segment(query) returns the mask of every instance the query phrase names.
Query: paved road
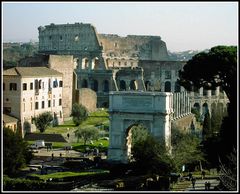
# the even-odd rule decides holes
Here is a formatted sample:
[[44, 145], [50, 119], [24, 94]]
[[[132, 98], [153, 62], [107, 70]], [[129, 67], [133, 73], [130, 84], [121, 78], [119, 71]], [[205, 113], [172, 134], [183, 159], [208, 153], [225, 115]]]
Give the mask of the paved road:
[[213, 188], [219, 184], [219, 180], [215, 179], [207, 179], [201, 180], [203, 179], [197, 179], [195, 185], [195, 190], [192, 186], [191, 184], [186, 190], [187, 191], [198, 191], [202, 190], [201, 191], [205, 190], [205, 182], [208, 181], [211, 183], [210, 190], [214, 190], [215, 189]]

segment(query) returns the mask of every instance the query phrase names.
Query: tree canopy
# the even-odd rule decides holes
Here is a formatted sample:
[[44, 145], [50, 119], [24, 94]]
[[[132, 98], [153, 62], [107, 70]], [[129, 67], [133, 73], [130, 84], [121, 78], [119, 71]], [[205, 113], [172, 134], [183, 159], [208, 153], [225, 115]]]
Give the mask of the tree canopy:
[[187, 61], [186, 65], [179, 72], [179, 81], [180, 85], [184, 86], [187, 90], [192, 91], [194, 86], [198, 88], [202, 87], [206, 89], [214, 89], [218, 86], [221, 86], [228, 98], [230, 102], [228, 106], [228, 116], [223, 119], [221, 128], [220, 133], [220, 144], [218, 144], [219, 148], [221, 151], [221, 157], [223, 158], [233, 150], [237, 145], [237, 80], [237, 46], [217, 46], [210, 49], [209, 52], [202, 52], [194, 56], [191, 60]]
[[173, 162], [165, 145], [163, 140], [156, 140], [153, 136], [149, 135], [147, 135], [145, 139], [140, 141], [135, 142], [132, 149], [133, 155], [133, 157], [135, 160], [137, 168], [142, 173], [148, 173], [164, 175], [169, 175], [169, 174], [174, 168]]
[[53, 117], [50, 112], [45, 112], [41, 114], [35, 118], [35, 123], [36, 127], [41, 131], [39, 132], [44, 132], [48, 126], [50, 126], [52, 120], [53, 122]]
[[195, 166], [200, 163], [198, 162], [204, 160], [203, 154], [201, 151], [200, 146], [200, 142], [199, 138], [189, 133], [184, 133], [180, 131], [177, 129], [172, 128], [171, 143], [172, 141], [172, 157], [177, 170], [177, 171], [181, 171], [181, 167], [186, 164], [187, 168], [191, 166]]
[[179, 73], [180, 81], [179, 79], [180, 84], [188, 90], [192, 90], [193, 86], [198, 88], [203, 87], [207, 89], [213, 89], [218, 86], [221, 86], [225, 92], [231, 102], [233, 101], [236, 95], [237, 77], [237, 46], [217, 46], [210, 49], [209, 53], [202, 52], [194, 56], [190, 59]]
[[17, 171], [26, 164], [29, 163], [33, 156], [31, 151], [28, 150], [27, 146], [27, 142], [25, 142], [22, 138], [22, 137], [15, 133], [10, 129], [4, 127], [3, 130], [3, 173], [8, 175], [12, 175], [16, 174]]
[[76, 104], [73, 104], [71, 115], [73, 118], [73, 122], [74, 122], [76, 126], [79, 126], [85, 119], [86, 121], [87, 115], [88, 117], [88, 112], [86, 108], [86, 107], [83, 106], [83, 105], [75, 103]]
[[79, 139], [82, 139], [84, 143], [85, 146], [87, 142], [87, 141], [94, 140], [92, 139], [97, 139], [99, 135], [99, 131], [94, 127], [88, 126], [90, 127], [83, 127], [85, 128], [80, 127], [75, 131], [75, 135], [77, 138], [79, 143]]

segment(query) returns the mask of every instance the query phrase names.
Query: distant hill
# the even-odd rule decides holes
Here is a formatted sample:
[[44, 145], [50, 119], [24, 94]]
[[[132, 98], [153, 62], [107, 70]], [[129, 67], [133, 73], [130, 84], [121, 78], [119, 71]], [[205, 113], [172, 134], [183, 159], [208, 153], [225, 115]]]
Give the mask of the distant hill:
[[189, 50], [185, 51], [175, 52], [168, 51], [168, 52], [170, 59], [171, 60], [182, 61], [186, 61], [190, 60], [193, 56], [199, 53], [205, 51], [203, 52], [207, 52], [209, 50], [207, 49], [201, 51], [197, 50]]
[[[33, 56], [34, 54], [38, 52], [38, 42], [32, 43], [34, 42], [29, 42], [27, 43], [3, 43], [3, 65], [4, 69], [5, 69], [17, 66], [19, 61], [24, 58], [27, 57]], [[201, 51], [197, 50], [189, 50], [185, 51], [175, 52], [168, 51], [169, 56], [170, 60], [177, 61], [187, 61], [193, 57], [195, 55], [200, 52], [205, 51], [209, 51], [206, 49]]]
[[38, 50], [38, 43], [34, 43], [30, 42], [28, 43], [3, 43], [3, 65], [4, 69], [13, 67], [17, 66], [19, 60], [20, 60], [26, 57], [33, 56]]

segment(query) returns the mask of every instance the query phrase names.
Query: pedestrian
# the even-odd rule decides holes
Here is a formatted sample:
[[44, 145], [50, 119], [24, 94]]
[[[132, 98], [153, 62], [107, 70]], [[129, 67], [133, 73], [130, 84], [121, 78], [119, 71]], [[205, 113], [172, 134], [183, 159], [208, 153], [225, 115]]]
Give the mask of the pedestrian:
[[192, 185], [193, 189], [195, 189], [195, 185], [196, 179], [195, 177], [192, 177], [191, 182], [192, 180]]
[[192, 173], [191, 172], [187, 175], [189, 176], [189, 180], [192, 180]]
[[208, 182], [206, 180], [205, 185], [205, 190], [208, 190]]
[[52, 161], [54, 158], [54, 153], [52, 153]]
[[207, 190], [210, 190], [211, 184], [209, 181], [207, 184]]
[[206, 174], [204, 170], [202, 172], [202, 179], [206, 178], [205, 177], [205, 173]]

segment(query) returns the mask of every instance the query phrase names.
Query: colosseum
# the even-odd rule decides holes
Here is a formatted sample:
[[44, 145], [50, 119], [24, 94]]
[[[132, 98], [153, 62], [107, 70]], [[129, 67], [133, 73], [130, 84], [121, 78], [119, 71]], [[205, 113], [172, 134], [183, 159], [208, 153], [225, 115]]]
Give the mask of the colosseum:
[[[99, 34], [94, 26], [90, 24], [78, 23], [73, 24], [63, 24], [59, 25], [53, 24], [39, 27], [39, 53], [46, 55], [72, 55], [74, 59], [74, 70], [77, 80], [76, 84], [77, 89], [84, 88], [90, 88], [97, 93], [97, 107], [108, 107], [108, 91], [132, 90], [151, 91], [178, 92], [185, 92], [184, 88], [177, 83], [178, 75], [178, 71], [184, 67], [185, 61], [173, 61], [169, 59], [166, 43], [162, 40], [160, 36], [151, 36], [129, 35], [122, 37], [115, 34]], [[190, 100], [190, 106], [196, 108], [203, 114], [208, 110], [211, 114], [211, 109], [217, 106], [225, 111], [228, 100], [226, 96], [219, 87], [214, 90], [205, 90], [201, 88], [192, 92], [188, 93]]]

